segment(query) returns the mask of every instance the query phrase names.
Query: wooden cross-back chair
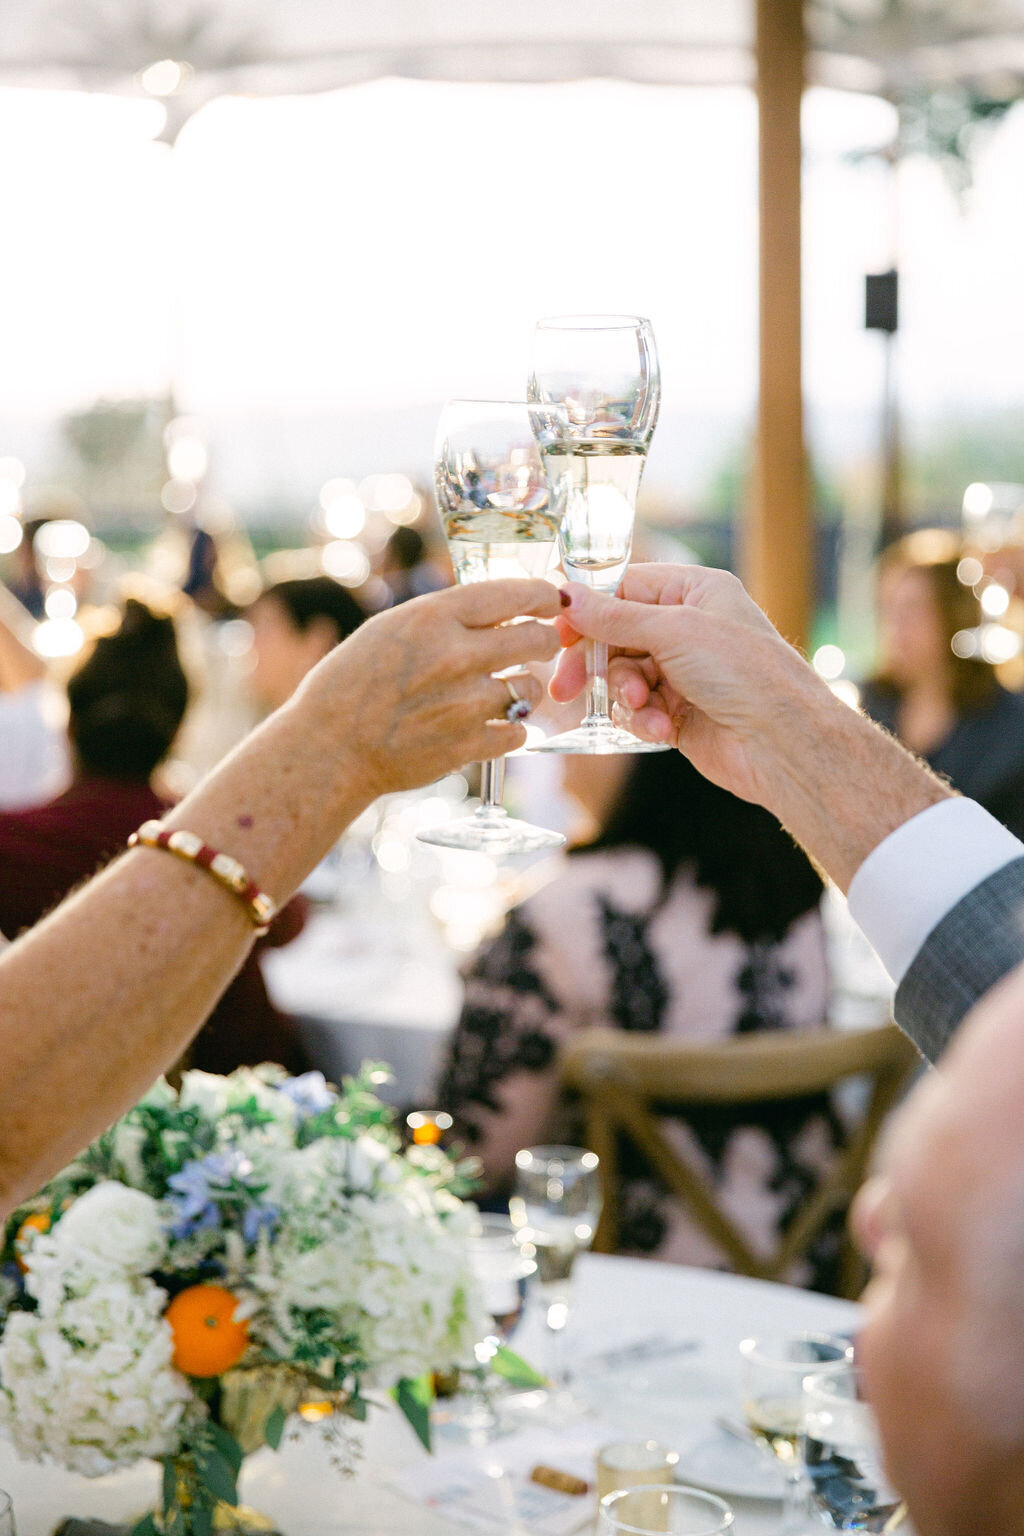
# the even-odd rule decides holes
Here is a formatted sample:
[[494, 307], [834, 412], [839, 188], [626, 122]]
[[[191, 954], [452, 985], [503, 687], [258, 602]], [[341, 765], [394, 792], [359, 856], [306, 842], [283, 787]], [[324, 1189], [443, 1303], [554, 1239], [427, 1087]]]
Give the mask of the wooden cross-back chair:
[[[723, 1250], [738, 1273], [771, 1280], [784, 1278], [835, 1212], [845, 1210], [865, 1176], [875, 1137], [921, 1059], [916, 1049], [894, 1024], [860, 1030], [764, 1031], [701, 1044], [596, 1027], [582, 1031], [568, 1041], [561, 1057], [562, 1083], [582, 1100], [585, 1144], [599, 1155], [604, 1204], [593, 1248], [600, 1252], [615, 1252], [618, 1236], [620, 1135], [626, 1135], [706, 1234]], [[759, 1104], [831, 1090], [852, 1078], [862, 1078], [871, 1085], [867, 1105], [823, 1179], [796, 1208], [770, 1257], [759, 1255], [718, 1203], [706, 1177], [670, 1143], [658, 1118], [667, 1110], [691, 1106]], [[849, 1240], [845, 1240], [840, 1286], [843, 1295], [856, 1295], [865, 1273]]]

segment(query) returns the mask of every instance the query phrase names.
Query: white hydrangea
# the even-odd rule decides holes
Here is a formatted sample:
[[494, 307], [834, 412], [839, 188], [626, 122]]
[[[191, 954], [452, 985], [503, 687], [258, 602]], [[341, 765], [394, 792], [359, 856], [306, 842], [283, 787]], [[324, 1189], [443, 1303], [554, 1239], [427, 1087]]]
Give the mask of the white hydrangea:
[[172, 1367], [173, 1339], [163, 1313], [167, 1295], [146, 1277], [96, 1278], [85, 1295], [65, 1292], [35, 1313], [21, 1312], [9, 1316], [0, 1345], [0, 1422], [6, 1425], [20, 1456], [51, 1460], [90, 1477], [145, 1457], [159, 1457], [176, 1449], [178, 1424], [192, 1393], [186, 1380]]
[[[79, 1197], [56, 1224], [40, 1256], [52, 1248], [62, 1269], [81, 1268], [138, 1275], [146, 1274], [160, 1265], [166, 1253], [167, 1241], [159, 1203], [142, 1191], [111, 1180], [98, 1183]], [[36, 1268], [36, 1263], [30, 1260], [30, 1270]], [[38, 1242], [33, 1245], [33, 1261]]]
[[[271, 1345], [286, 1354], [298, 1325], [294, 1310], [323, 1309], [337, 1313], [340, 1327], [358, 1338], [361, 1352], [372, 1364], [371, 1383], [384, 1388], [432, 1369], [473, 1362], [473, 1345], [489, 1331], [490, 1324], [469, 1271], [462, 1220], [449, 1225], [435, 1208], [435, 1194], [418, 1178], [409, 1178], [398, 1188], [330, 1197], [331, 1184], [325, 1176], [331, 1159], [348, 1162], [354, 1143], [320, 1142], [299, 1155], [303, 1174], [313, 1174], [313, 1160], [305, 1156], [315, 1148], [321, 1153], [315, 1176], [303, 1182], [308, 1201], [284, 1204], [282, 1227], [275, 1241], [258, 1255], [248, 1283], [263, 1294], [267, 1307], [253, 1320], [254, 1335], [264, 1334]], [[397, 1164], [388, 1163], [391, 1177]]]

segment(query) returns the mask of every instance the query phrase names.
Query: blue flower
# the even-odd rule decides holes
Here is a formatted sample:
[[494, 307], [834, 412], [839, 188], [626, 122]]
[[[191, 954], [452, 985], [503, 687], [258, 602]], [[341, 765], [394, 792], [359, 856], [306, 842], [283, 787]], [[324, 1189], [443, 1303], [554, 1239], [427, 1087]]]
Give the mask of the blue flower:
[[242, 1228], [244, 1240], [251, 1245], [257, 1242], [260, 1231], [266, 1228], [271, 1233], [278, 1219], [279, 1213], [278, 1208], [273, 1206], [254, 1206], [246, 1210], [243, 1216]]
[[332, 1107], [335, 1102], [335, 1096], [328, 1087], [323, 1074], [318, 1071], [311, 1071], [299, 1076], [288, 1079], [278, 1085], [279, 1091], [293, 1103], [302, 1115], [307, 1116], [318, 1114]]

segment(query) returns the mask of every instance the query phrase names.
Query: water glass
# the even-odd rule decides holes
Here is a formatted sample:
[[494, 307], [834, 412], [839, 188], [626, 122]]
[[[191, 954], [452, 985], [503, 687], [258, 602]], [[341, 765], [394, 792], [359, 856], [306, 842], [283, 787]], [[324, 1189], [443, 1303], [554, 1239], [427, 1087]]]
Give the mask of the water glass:
[[899, 1529], [906, 1517], [906, 1506], [888, 1480], [884, 1467], [883, 1454], [874, 1414], [865, 1396], [862, 1372], [852, 1364], [842, 1371], [810, 1375], [804, 1379], [804, 1463], [813, 1509], [820, 1522], [830, 1529], [849, 1532], [888, 1533]]
[[552, 1360], [547, 1373], [556, 1387], [566, 1386], [562, 1344], [569, 1313], [571, 1277], [577, 1255], [591, 1246], [602, 1210], [598, 1155], [584, 1148], [552, 1145], [521, 1149], [516, 1155], [515, 1186], [508, 1206], [524, 1252], [536, 1262], [538, 1288], [544, 1307]]
[[625, 1536], [653, 1536], [657, 1533], [667, 1533], [671, 1536], [719, 1536], [734, 1529], [734, 1516], [730, 1506], [718, 1497], [691, 1487], [675, 1485], [663, 1488], [647, 1486], [633, 1487], [608, 1494], [600, 1502], [599, 1531], [605, 1536], [621, 1533]]

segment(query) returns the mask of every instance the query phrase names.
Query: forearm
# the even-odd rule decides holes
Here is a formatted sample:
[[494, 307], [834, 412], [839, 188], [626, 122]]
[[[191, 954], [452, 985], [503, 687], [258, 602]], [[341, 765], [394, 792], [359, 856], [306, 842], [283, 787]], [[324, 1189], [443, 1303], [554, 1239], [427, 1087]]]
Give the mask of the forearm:
[[[240, 965], [253, 940], [253, 930], [242, 905], [204, 872], [163, 852], [140, 848], [126, 855], [0, 957], [0, 1033], [5, 1053], [0, 1085], [0, 1212], [25, 1197], [141, 1095], [156, 1076], [176, 1060]], [[353, 763], [348, 774], [335, 754], [311, 749], [301, 710], [290, 705], [273, 717], [168, 817], [169, 824], [189, 828], [243, 862], [254, 880], [278, 900], [286, 898], [373, 794]]]
[[952, 790], [886, 732], [836, 698], [809, 670], [790, 674], [774, 703], [772, 717], [761, 740], [752, 745], [766, 804], [813, 859], [844, 892], [865, 858], [884, 838], [923, 809], [953, 795]]

